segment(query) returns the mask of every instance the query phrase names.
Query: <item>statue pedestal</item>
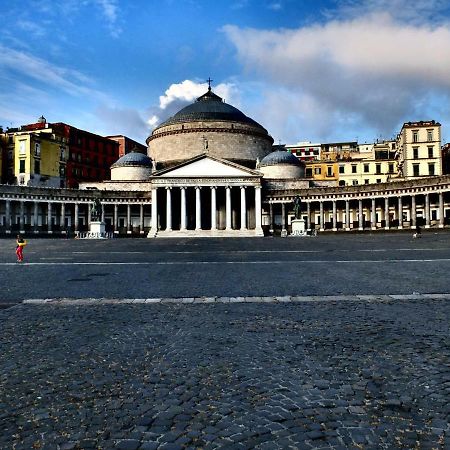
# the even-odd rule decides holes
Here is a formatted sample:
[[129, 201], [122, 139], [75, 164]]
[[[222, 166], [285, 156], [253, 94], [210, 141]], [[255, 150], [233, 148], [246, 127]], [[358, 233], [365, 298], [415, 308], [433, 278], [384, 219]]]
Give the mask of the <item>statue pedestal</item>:
[[90, 226], [89, 237], [92, 238], [105, 238], [105, 223], [101, 221], [91, 221]]
[[305, 226], [305, 220], [303, 219], [294, 219], [291, 221], [292, 229], [291, 236], [298, 236], [302, 237], [303, 236], [307, 236]]

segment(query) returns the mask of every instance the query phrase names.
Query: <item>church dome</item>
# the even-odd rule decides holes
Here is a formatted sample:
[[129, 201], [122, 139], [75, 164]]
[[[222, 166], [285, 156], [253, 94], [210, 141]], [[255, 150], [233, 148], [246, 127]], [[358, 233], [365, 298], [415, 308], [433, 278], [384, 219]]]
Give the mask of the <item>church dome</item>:
[[217, 95], [209, 89], [206, 93], [201, 96], [193, 103], [183, 108], [173, 116], [158, 126], [155, 130], [162, 127], [173, 124], [201, 121], [224, 121], [245, 123], [260, 128], [268, 133], [262, 126], [233, 106], [225, 103], [221, 97]]
[[263, 158], [272, 150], [273, 140], [265, 128], [233, 106], [224, 102], [222, 98], [213, 92], [209, 86], [207, 92], [198, 98], [191, 104], [185, 107], [154, 129], [147, 140], [149, 156], [155, 161], [158, 169], [172, 166], [204, 153], [218, 158], [225, 159], [254, 169], [255, 160]]
[[304, 178], [305, 172], [304, 164], [291, 153], [285, 150], [276, 150], [262, 159], [259, 166], [260, 170], [263, 174], [264, 178], [275, 179], [293, 179]]
[[131, 152], [126, 154], [119, 158], [111, 167], [112, 168], [127, 166], [141, 166], [152, 167], [152, 160], [148, 156], [141, 153], [135, 152]]
[[153, 164], [151, 158], [144, 154], [133, 151], [124, 155], [115, 162], [111, 167], [111, 180], [116, 181], [138, 181], [147, 180], [151, 174]]
[[269, 154], [260, 161], [260, 167], [277, 165], [280, 164], [285, 164], [289, 165], [302, 166], [301, 162], [291, 153], [285, 150], [278, 150]]

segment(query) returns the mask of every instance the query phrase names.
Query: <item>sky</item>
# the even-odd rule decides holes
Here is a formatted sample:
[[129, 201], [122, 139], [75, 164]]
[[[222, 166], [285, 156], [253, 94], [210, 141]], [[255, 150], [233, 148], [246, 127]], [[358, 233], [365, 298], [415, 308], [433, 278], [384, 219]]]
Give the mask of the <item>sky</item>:
[[208, 77], [212, 78], [212, 88], [217, 94], [265, 127], [277, 143], [292, 144], [303, 141], [319, 143], [345, 141], [371, 142], [395, 137], [404, 122], [434, 119], [442, 124], [442, 143], [450, 141], [450, 0], [85, 0], [9, 0], [2, 10], [2, 25], [0, 29], [0, 125], [6, 128], [35, 122], [43, 114], [49, 122], [62, 122], [102, 135], [123, 134], [143, 143], [153, 128], [206, 91]]

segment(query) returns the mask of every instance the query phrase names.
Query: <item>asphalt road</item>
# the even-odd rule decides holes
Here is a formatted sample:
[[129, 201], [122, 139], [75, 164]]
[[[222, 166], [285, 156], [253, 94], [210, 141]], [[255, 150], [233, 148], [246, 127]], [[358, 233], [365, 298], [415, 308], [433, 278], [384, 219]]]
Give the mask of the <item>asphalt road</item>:
[[450, 232], [424, 232], [422, 239], [413, 239], [410, 233], [382, 233], [350, 235], [320, 235], [315, 238], [196, 239], [133, 239], [97, 240], [29, 239], [25, 252], [25, 263], [16, 264], [14, 239], [0, 239], [0, 303], [7, 304], [16, 303], [25, 299], [48, 298], [141, 298], [167, 297], [229, 296], [315, 295], [443, 293], [450, 292]]

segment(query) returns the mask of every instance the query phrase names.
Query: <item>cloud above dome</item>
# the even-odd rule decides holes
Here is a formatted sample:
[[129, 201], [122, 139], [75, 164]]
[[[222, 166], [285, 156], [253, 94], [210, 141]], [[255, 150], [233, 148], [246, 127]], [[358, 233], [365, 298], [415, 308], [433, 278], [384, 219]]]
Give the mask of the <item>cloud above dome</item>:
[[[201, 83], [187, 79], [180, 83], [175, 83], [170, 85], [163, 95], [159, 96], [159, 105], [151, 106], [147, 123], [153, 128], [173, 115], [184, 107], [190, 104], [207, 91], [208, 87], [208, 83]], [[233, 103], [233, 97], [236, 97], [237, 90], [234, 84], [230, 83], [221, 83], [213, 87], [213, 91], [229, 103]]]

